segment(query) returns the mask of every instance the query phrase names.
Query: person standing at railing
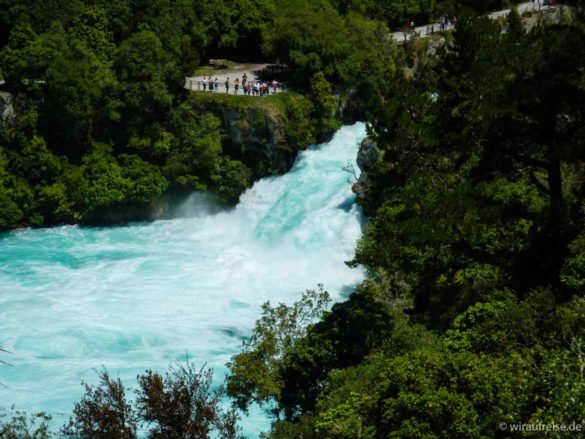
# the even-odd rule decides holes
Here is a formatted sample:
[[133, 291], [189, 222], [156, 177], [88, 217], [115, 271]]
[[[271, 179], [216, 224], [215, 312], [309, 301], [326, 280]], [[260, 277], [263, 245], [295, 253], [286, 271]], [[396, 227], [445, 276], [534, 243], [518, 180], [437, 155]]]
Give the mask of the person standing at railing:
[[225, 82], [225, 85], [226, 93], [229, 93], [229, 77], [228, 77]]
[[203, 84], [203, 90], [206, 91], [207, 87], [207, 80], [204, 78], [202, 82]]
[[244, 73], [242, 79], [242, 88], [245, 89], [247, 81], [247, 75], [248, 74]]
[[217, 77], [216, 76], [214, 83], [214, 87], [217, 92], [219, 92], [219, 82]]
[[234, 94], [238, 94], [239, 84], [239, 79], [237, 78], [235, 79], [234, 88]]

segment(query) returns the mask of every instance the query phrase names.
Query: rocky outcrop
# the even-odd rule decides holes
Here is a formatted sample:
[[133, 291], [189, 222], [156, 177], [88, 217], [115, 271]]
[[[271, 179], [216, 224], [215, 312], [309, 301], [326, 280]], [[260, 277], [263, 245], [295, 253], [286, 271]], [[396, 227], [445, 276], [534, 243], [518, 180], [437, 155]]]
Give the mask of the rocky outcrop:
[[316, 137], [310, 121], [312, 106], [308, 99], [300, 95], [292, 93], [284, 93], [266, 98], [254, 98], [202, 92], [193, 92], [192, 103], [200, 111], [210, 111], [221, 119], [226, 136], [225, 148], [229, 155], [242, 161], [253, 171], [255, 178], [285, 173], [292, 167], [298, 152], [315, 142]]
[[221, 112], [224, 128], [227, 134], [232, 155], [238, 157], [253, 169], [254, 173], [258, 176], [283, 173], [289, 170], [294, 162], [297, 148], [291, 148], [287, 141], [285, 133], [285, 123], [279, 115], [273, 115], [258, 108], [242, 108], [224, 107]]
[[9, 120], [14, 116], [14, 111], [13, 96], [11, 93], [5, 92], [0, 91], [0, 123], [5, 123]]
[[361, 121], [365, 119], [364, 109], [364, 105], [360, 98], [359, 94], [355, 88], [349, 88], [336, 92], [335, 96], [337, 101], [336, 117], [345, 124], [352, 124], [358, 121]]
[[363, 207], [366, 214], [370, 214], [367, 201], [370, 187], [369, 173], [377, 160], [381, 156], [382, 152], [377, 146], [375, 142], [369, 138], [365, 138], [361, 143], [358, 152], [356, 161], [361, 173], [357, 182], [353, 185], [352, 190], [356, 194], [357, 202]]
[[367, 137], [361, 142], [358, 152], [356, 160], [358, 166], [362, 172], [362, 175], [366, 174], [367, 172], [378, 158], [380, 154], [380, 152], [376, 145], [374, 141]]

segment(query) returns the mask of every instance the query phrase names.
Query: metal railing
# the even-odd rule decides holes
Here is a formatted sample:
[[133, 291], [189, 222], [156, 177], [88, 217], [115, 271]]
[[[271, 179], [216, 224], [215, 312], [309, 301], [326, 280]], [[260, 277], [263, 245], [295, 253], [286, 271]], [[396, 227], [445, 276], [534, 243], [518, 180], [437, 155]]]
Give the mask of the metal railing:
[[256, 82], [246, 82], [246, 86], [250, 84], [250, 88], [243, 87], [242, 83], [238, 83], [236, 88], [236, 82], [228, 81], [226, 87], [226, 81], [213, 81], [209, 82], [190, 78], [186, 78], [185, 87], [186, 89], [194, 91], [203, 91], [216, 93], [231, 94], [244, 96], [257, 97], [269, 96], [271, 94], [281, 93], [286, 90], [283, 84], [279, 83], [274, 87], [272, 83], [265, 83], [269, 85], [266, 88], [262, 86], [262, 82], [258, 87]]

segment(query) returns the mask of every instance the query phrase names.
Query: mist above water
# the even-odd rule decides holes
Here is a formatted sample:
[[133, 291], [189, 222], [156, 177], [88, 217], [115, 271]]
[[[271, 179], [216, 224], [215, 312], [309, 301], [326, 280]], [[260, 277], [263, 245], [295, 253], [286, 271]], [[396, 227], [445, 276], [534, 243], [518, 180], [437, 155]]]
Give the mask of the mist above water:
[[[361, 270], [348, 268], [343, 262], [351, 258], [361, 231], [361, 211], [355, 204], [347, 173], [342, 169], [349, 161], [355, 165], [358, 143], [366, 136], [364, 123], [341, 128], [330, 143], [316, 146], [300, 154], [292, 170], [287, 175], [262, 179], [243, 195], [235, 208], [225, 209], [204, 195], [196, 193], [179, 208], [179, 219], [120, 227], [84, 228], [73, 226], [17, 231], [0, 235], [0, 345], [15, 353], [8, 358], [15, 367], [0, 367], [0, 405], [28, 411], [45, 411], [54, 416], [58, 425], [70, 414], [73, 403], [83, 395], [79, 380], [96, 381], [95, 370], [104, 366], [130, 386], [135, 385], [135, 376], [146, 369], [165, 370], [169, 364], [186, 358], [215, 367], [216, 379], [221, 380], [225, 371], [225, 363], [240, 349], [242, 337], [248, 336], [264, 301], [293, 303], [302, 291], [316, 287], [321, 282], [336, 300], [364, 277]], [[255, 438], [267, 425], [267, 419], [257, 411], [243, 422], [246, 434]]]

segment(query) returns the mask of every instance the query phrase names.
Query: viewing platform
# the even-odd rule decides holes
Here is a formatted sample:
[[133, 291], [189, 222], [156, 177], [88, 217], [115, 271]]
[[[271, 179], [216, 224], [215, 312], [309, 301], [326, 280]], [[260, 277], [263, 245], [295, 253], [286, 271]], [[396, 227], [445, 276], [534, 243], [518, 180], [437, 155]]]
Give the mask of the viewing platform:
[[[193, 76], [185, 78], [185, 82], [184, 87], [189, 90], [196, 91], [201, 91], [255, 97], [260, 97], [280, 93], [286, 91], [286, 87], [280, 79], [284, 70], [282, 66], [267, 64], [249, 64], [243, 63], [239, 64], [225, 60], [210, 60], [210, 65], [201, 67], [197, 69]], [[252, 86], [248, 93], [244, 88], [244, 80]], [[236, 78], [238, 81], [238, 87], [236, 90]], [[267, 85], [267, 90], [262, 87], [263, 85]], [[273, 81], [277, 81], [275, 85]]]

